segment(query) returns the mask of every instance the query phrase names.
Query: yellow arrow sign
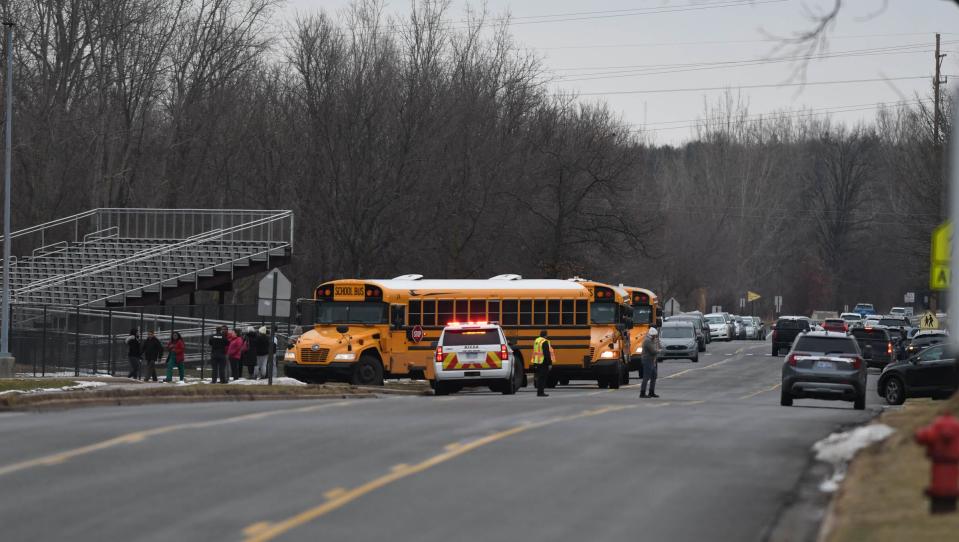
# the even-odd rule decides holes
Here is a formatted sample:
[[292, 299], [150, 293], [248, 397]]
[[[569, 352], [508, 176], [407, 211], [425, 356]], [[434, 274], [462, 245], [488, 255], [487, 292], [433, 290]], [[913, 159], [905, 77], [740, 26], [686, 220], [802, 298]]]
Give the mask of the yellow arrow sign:
[[755, 301], [761, 298], [761, 295], [757, 293], [751, 291], [747, 291], [747, 299], [750, 303], [751, 302]]
[[947, 221], [936, 228], [933, 232], [931, 237], [930, 256], [930, 289], [935, 290], [948, 290], [951, 280], [951, 253], [953, 229], [953, 225], [951, 221]]

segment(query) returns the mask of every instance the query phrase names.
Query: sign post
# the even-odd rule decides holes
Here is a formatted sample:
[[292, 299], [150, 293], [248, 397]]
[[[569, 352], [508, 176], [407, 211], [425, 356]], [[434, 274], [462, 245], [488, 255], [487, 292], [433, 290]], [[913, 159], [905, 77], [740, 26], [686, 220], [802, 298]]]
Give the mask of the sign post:
[[774, 296], [774, 303], [775, 311], [777, 315], [781, 313], [782, 311], [782, 302], [783, 304], [782, 296], [776, 295], [778, 296]]
[[270, 336], [271, 346], [267, 364], [268, 385], [273, 385], [273, 370], [279, 345], [276, 333], [276, 316], [289, 317], [290, 311], [290, 300], [292, 293], [291, 281], [275, 267], [259, 283], [258, 295], [259, 299], [258, 308], [258, 316], [269, 316], [271, 321]]

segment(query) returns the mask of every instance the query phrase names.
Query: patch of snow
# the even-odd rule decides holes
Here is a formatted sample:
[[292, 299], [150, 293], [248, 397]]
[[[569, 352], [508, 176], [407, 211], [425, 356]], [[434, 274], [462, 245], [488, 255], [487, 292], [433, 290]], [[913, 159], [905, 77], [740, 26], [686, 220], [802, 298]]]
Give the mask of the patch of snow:
[[[235, 385], [266, 385], [270, 382], [266, 378], [257, 380], [241, 378], [236, 380], [231, 380], [228, 384]], [[274, 385], [282, 385], [305, 386], [307, 383], [288, 377], [274, 377], [273, 381]]]
[[78, 382], [74, 385], [55, 388], [37, 388], [26, 390], [11, 390], [0, 392], [0, 395], [11, 394], [23, 394], [47, 392], [61, 392], [74, 391], [104, 386], [108, 383], [91, 381], [84, 381], [82, 382]]
[[884, 424], [871, 424], [864, 426], [858, 427], [850, 431], [834, 433], [814, 444], [813, 448], [817, 460], [831, 464], [833, 468], [833, 474], [819, 485], [820, 490], [828, 493], [835, 492], [846, 475], [848, 463], [862, 449], [872, 444], [887, 439], [895, 430]]

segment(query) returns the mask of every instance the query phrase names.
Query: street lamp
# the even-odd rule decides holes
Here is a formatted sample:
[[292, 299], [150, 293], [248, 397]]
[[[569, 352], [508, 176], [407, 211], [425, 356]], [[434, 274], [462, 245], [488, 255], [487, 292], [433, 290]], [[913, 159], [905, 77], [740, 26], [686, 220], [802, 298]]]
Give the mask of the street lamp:
[[13, 35], [15, 24], [11, 21], [3, 21], [6, 33], [6, 50], [7, 62], [5, 112], [5, 128], [4, 133], [5, 143], [4, 184], [3, 228], [3, 268], [2, 313], [0, 317], [2, 324], [0, 339], [0, 377], [13, 377], [15, 360], [9, 349], [11, 285], [10, 278], [11, 240], [11, 173], [12, 151], [12, 117], [13, 111], [12, 104], [13, 94], [12, 90], [13, 66]]

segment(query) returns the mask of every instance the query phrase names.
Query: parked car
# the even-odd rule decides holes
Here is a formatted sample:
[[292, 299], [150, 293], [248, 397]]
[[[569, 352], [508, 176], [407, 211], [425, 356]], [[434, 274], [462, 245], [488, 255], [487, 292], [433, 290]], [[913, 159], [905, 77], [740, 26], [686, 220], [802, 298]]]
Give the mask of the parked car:
[[797, 336], [803, 333], [811, 331], [809, 320], [803, 317], [791, 316], [781, 316], [773, 326], [772, 335], [772, 356], [778, 356], [780, 351], [790, 348]]
[[707, 338], [709, 335], [709, 328], [701, 314], [689, 313], [681, 314], [666, 318], [666, 322], [677, 322], [681, 321], [690, 322], [693, 326], [697, 339], [699, 353], [706, 351]]
[[711, 313], [705, 315], [706, 320], [710, 328], [710, 333], [712, 340], [721, 340], [728, 341], [733, 339], [733, 326], [726, 313]]
[[864, 410], [867, 377], [866, 364], [856, 340], [847, 334], [828, 332], [809, 332], [798, 337], [783, 364], [782, 373], [781, 406], [792, 406], [794, 399], [809, 398], [853, 401], [855, 410]]
[[666, 321], [659, 331], [660, 342], [662, 347], [658, 359], [689, 359], [696, 364], [699, 360], [699, 353], [698, 344], [693, 323], [689, 321]]
[[959, 363], [946, 344], [939, 344], [925, 349], [905, 360], [888, 365], [882, 372], [877, 385], [877, 393], [892, 405], [899, 405], [909, 398], [919, 397], [948, 398], [959, 389]]
[[854, 308], [852, 312], [858, 313], [863, 317], [876, 314], [876, 311], [873, 304], [867, 303], [857, 303]]
[[824, 321], [823, 326], [824, 331], [830, 331], [834, 332], [845, 333], [849, 331], [849, 326], [845, 319], [839, 318], [829, 318]]
[[851, 334], [859, 344], [863, 356], [868, 366], [882, 368], [895, 360], [894, 346], [886, 328], [878, 326], [868, 326], [870, 327], [856, 328], [851, 331]]

